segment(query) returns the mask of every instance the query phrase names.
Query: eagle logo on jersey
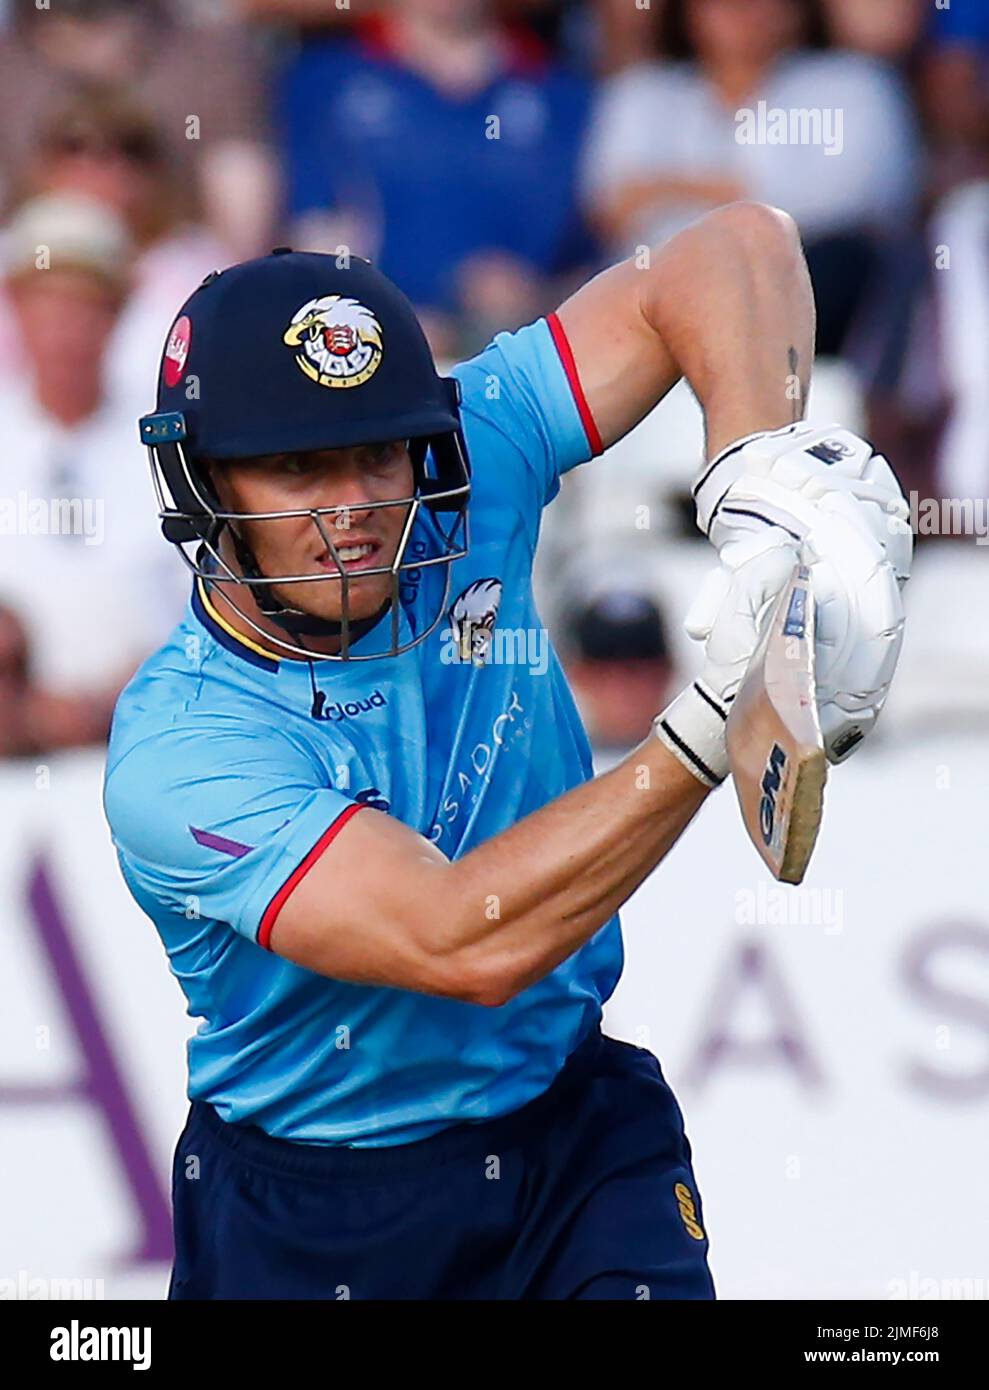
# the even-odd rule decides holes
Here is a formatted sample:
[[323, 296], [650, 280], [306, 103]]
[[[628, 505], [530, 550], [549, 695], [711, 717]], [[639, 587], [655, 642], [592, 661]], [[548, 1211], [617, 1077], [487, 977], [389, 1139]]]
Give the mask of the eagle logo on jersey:
[[318, 384], [333, 388], [348, 388], [363, 385], [377, 370], [383, 355], [382, 328], [372, 312], [355, 300], [337, 295], [331, 295], [310, 300], [297, 311], [283, 337], [284, 344], [296, 350], [296, 362], [305, 375]]
[[450, 609], [449, 617], [461, 662], [484, 665], [489, 657], [494, 628], [503, 590], [502, 582], [496, 578], [485, 578], [476, 581], [460, 594]]

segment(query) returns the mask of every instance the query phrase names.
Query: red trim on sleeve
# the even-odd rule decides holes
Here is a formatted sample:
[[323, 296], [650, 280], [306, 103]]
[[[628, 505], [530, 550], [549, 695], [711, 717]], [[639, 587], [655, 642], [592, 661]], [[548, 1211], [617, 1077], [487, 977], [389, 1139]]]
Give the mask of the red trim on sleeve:
[[270, 949], [270, 936], [280, 911], [294, 890], [315, 864], [346, 823], [358, 812], [366, 807], [362, 804], [352, 804], [345, 809], [324, 833], [273, 898], [263, 915], [258, 931], [257, 942], [266, 949]]
[[557, 314], [552, 312], [546, 319], [567, 376], [593, 456], [603, 454], [604, 446], [581, 384], [574, 356], [564, 328]]

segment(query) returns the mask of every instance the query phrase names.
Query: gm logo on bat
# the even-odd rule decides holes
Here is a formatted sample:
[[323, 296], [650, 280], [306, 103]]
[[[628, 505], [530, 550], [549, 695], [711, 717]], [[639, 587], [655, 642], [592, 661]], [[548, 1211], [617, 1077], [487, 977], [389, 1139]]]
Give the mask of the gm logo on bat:
[[761, 785], [763, 794], [760, 804], [760, 826], [764, 842], [768, 848], [773, 845], [776, 809], [776, 798], [785, 773], [787, 762], [786, 753], [778, 744], [774, 744], [766, 765]]

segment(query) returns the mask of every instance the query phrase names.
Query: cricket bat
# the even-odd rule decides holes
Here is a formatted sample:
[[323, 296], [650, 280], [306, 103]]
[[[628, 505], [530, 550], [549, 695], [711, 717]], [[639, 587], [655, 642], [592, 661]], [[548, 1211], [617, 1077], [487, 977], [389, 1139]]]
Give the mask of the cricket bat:
[[732, 774], [746, 830], [776, 880], [799, 885], [812, 855], [821, 823], [827, 763], [816, 707], [814, 663], [814, 602], [808, 568], [798, 563], [778, 600], [736, 696], [727, 721], [727, 746]]

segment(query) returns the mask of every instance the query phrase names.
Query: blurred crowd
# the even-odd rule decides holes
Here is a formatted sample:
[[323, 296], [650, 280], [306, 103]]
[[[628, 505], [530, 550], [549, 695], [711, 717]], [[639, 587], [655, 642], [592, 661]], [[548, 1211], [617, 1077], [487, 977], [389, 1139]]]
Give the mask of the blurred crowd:
[[[369, 255], [415, 302], [438, 356], [448, 362], [480, 349], [494, 332], [533, 320], [605, 264], [660, 244], [707, 209], [743, 197], [783, 206], [798, 220], [818, 298], [819, 349], [860, 427], [894, 459], [906, 487], [924, 495], [986, 498], [989, 477], [989, 3], [979, 0], [258, 0], [0, 0], [0, 565], [0, 754], [33, 754], [102, 740], [118, 687], [175, 620], [186, 597], [185, 571], [160, 538], [135, 418], [151, 406], [161, 343], [178, 306], [210, 270], [279, 245]], [[625, 747], [643, 734], [674, 669], [661, 603], [646, 570], [604, 558], [605, 588], [564, 578], [549, 603], [585, 714], [601, 747]], [[588, 510], [562, 497], [548, 548], [576, 553]], [[615, 556], [629, 551], [619, 523], [610, 539]], [[803, 120], [796, 142], [777, 122]]]

